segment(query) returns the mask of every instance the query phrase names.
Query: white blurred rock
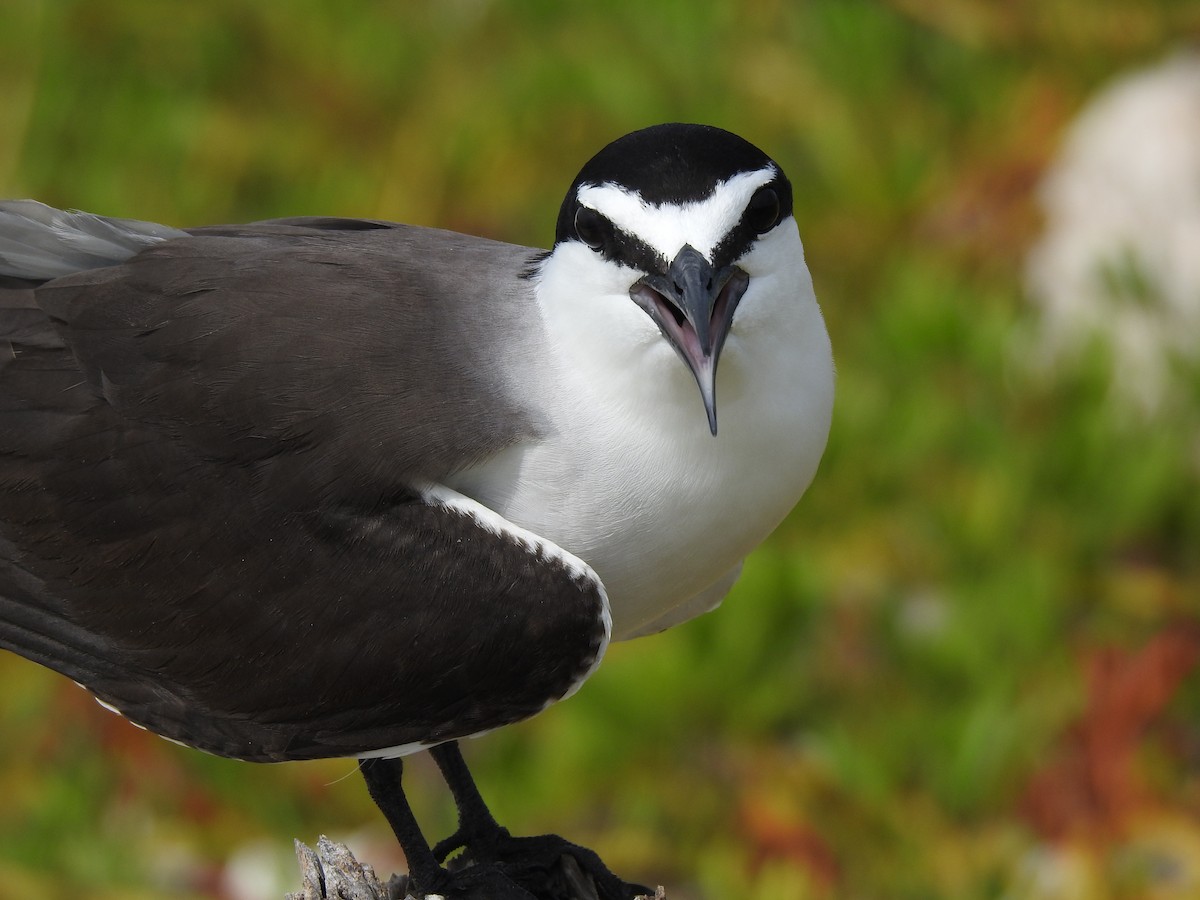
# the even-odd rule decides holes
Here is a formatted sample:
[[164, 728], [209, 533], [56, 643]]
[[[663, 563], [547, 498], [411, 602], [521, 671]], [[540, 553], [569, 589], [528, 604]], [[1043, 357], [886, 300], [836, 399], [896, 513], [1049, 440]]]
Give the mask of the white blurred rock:
[[1200, 370], [1200, 52], [1177, 53], [1160, 64], [1119, 78], [1091, 101], [1071, 127], [1058, 158], [1045, 177], [1038, 194], [1046, 216], [1046, 231], [1027, 259], [1026, 275], [1029, 294], [1041, 313], [1036, 361], [1055, 367], [1071, 361], [1093, 339], [1105, 340], [1113, 355], [1113, 398], [1127, 408], [1151, 417], [1176, 399], [1173, 374], [1181, 364]]
[[286, 852], [286, 848], [269, 841], [254, 841], [239, 848], [227, 861], [221, 873], [221, 886], [223, 894], [235, 900], [258, 900], [282, 896], [294, 877], [295, 858]]

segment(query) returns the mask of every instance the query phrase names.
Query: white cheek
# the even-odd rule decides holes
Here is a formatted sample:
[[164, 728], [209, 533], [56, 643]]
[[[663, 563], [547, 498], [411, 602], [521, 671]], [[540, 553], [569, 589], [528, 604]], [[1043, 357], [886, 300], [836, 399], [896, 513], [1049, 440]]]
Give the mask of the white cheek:
[[611, 366], [645, 351], [662, 342], [657, 328], [649, 317], [630, 297], [629, 290], [642, 273], [628, 267], [616, 266], [582, 244], [570, 243], [559, 246], [543, 268], [537, 295], [547, 323], [576, 355], [607, 358]]
[[736, 311], [729, 339], [732, 343], [740, 336], [778, 329], [780, 321], [788, 321], [787, 310], [817, 305], [811, 279], [805, 262], [803, 246], [794, 220], [790, 217], [757, 241], [752, 250], [736, 263], [750, 275], [750, 284]]
[[[585, 247], [560, 245], [542, 267], [536, 298], [542, 311], [548, 346], [554, 349], [545, 360], [548, 416], [560, 422], [571, 422], [572, 440], [585, 440], [588, 434], [601, 435], [600, 443], [606, 444], [634, 433], [654, 434], [668, 423], [683, 420], [694, 428], [707, 428], [691, 374], [648, 315], [630, 298], [628, 290], [641, 273], [612, 265]], [[634, 502], [627, 498], [613, 498], [612, 503]], [[594, 448], [588, 452], [609, 453]], [[580, 421], [591, 423], [581, 429]]]
[[779, 275], [785, 278], [792, 277], [797, 268], [805, 266], [804, 251], [797, 226], [794, 218], [790, 217], [781, 222], [772, 230], [758, 239], [747, 254], [736, 262], [753, 278]]

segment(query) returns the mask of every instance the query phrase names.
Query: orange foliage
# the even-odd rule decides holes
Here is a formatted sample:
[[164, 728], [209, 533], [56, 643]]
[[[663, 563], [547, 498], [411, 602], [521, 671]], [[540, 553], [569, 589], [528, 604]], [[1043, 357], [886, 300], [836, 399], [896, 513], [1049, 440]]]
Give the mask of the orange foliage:
[[1104, 841], [1118, 837], [1132, 816], [1160, 803], [1147, 785], [1138, 765], [1137, 752], [1146, 732], [1200, 660], [1200, 623], [1188, 622], [1164, 629], [1136, 651], [1110, 647], [1093, 650], [1086, 659], [1089, 685], [1087, 706], [1077, 722], [1068, 730], [1057, 756], [1032, 777], [1021, 804], [1022, 815], [1045, 840], [1059, 841], [1074, 837]]

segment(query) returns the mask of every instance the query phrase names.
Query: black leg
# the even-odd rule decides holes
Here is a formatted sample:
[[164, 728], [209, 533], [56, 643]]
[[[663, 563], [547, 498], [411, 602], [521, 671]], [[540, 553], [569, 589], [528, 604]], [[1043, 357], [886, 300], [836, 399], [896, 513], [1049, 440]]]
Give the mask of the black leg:
[[479, 792], [462, 756], [457, 740], [433, 747], [430, 752], [454, 798], [458, 814], [458, 828], [452, 835], [438, 843], [432, 850], [433, 856], [440, 862], [444, 862], [447, 856], [459, 849], [470, 845], [486, 855], [495, 856], [487, 851], [495, 847], [501, 841], [510, 837], [508, 830], [497, 823]]
[[402, 759], [367, 758], [359, 760], [359, 768], [366, 782], [369, 794], [386, 818], [403, 850], [408, 864], [410, 877], [424, 894], [440, 892], [446, 888], [446, 873], [435, 857], [423, 835], [402, 789]]
[[406, 856], [414, 895], [420, 897], [435, 894], [454, 900], [534, 900], [531, 894], [505, 875], [495, 865], [479, 865], [453, 873], [449, 872], [439, 864], [423, 835], [403, 791], [401, 782], [402, 762], [399, 758], [393, 759], [368, 758], [359, 760], [359, 766], [370, 795], [389, 823]]
[[578, 896], [571, 871], [563, 863], [564, 856], [573, 858], [579, 870], [592, 882], [593, 892], [600, 900], [630, 900], [643, 895], [652, 896], [654, 892], [643, 886], [624, 882], [610, 871], [593, 851], [571, 843], [555, 835], [512, 838], [508, 831], [497, 823], [479, 792], [461, 754], [456, 741], [435, 746], [430, 751], [454, 797], [459, 816], [459, 825], [455, 833], [435, 846], [430, 854], [440, 862], [460, 847], [466, 850], [460, 860], [473, 864], [494, 864], [510, 878], [541, 900]]

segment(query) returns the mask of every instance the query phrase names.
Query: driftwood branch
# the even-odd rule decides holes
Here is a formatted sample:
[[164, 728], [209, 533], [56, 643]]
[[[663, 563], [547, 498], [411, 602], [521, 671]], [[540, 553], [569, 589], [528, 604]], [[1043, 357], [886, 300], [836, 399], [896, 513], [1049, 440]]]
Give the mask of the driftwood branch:
[[[345, 845], [337, 843], [322, 835], [319, 839], [315, 850], [296, 840], [295, 847], [301, 871], [302, 885], [301, 890], [287, 894], [285, 900], [432, 900], [432, 898], [416, 898], [410, 893], [408, 875], [393, 875], [386, 883], [382, 882], [370, 866], [359, 862]], [[564, 855], [562, 861], [563, 871], [575, 894], [570, 900], [597, 900], [595, 888], [583, 874], [573, 858]], [[652, 898], [644, 900], [666, 900], [663, 887], [659, 886]]]
[[285, 900], [401, 900], [408, 896], [408, 876], [393, 875], [386, 884], [382, 883], [370, 865], [359, 863], [347, 847], [321, 835], [315, 850], [296, 840], [295, 847], [301, 871], [302, 885], [301, 890], [287, 894]]

